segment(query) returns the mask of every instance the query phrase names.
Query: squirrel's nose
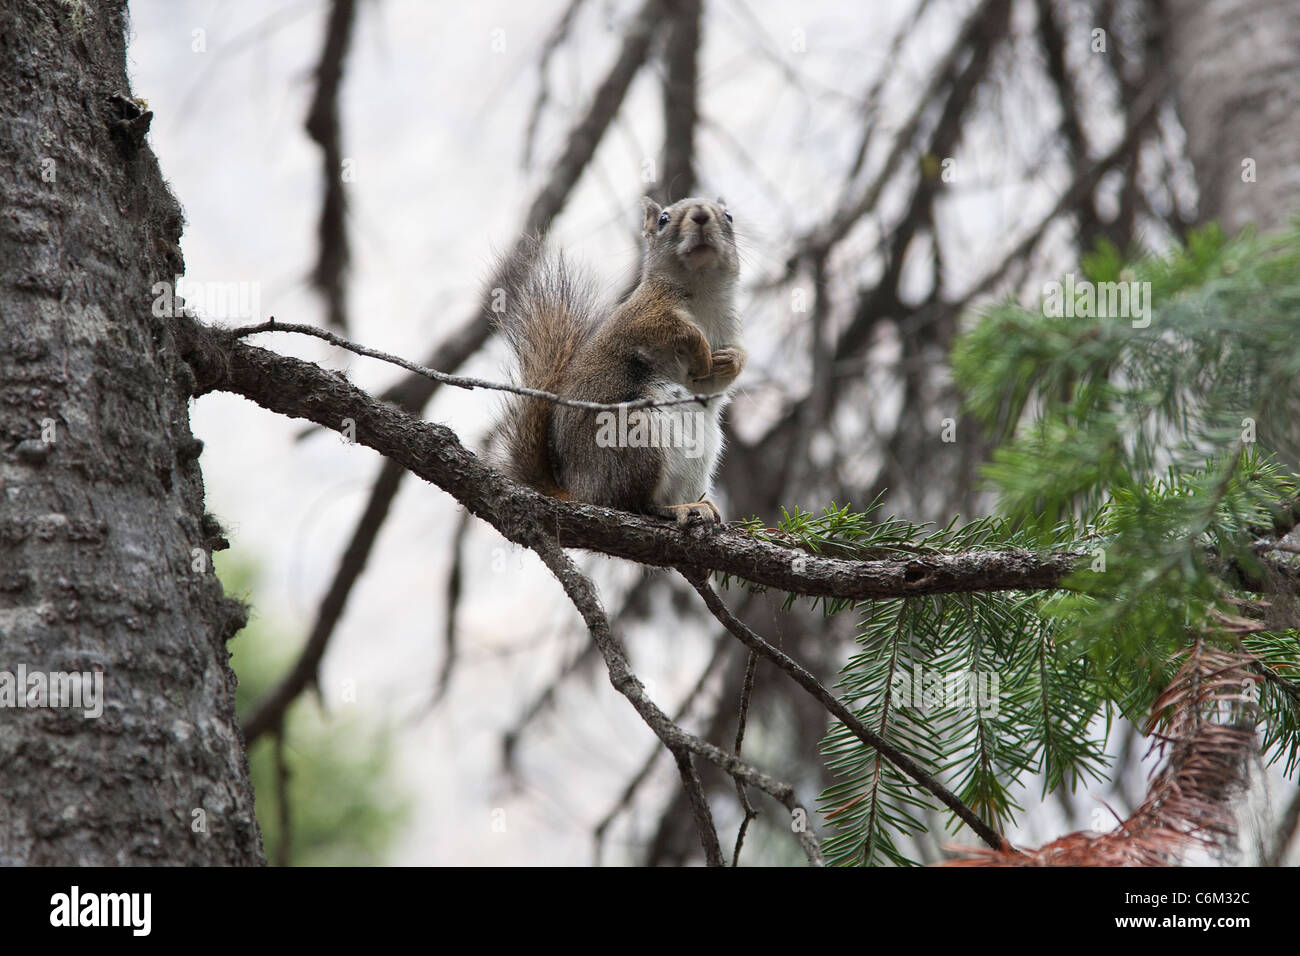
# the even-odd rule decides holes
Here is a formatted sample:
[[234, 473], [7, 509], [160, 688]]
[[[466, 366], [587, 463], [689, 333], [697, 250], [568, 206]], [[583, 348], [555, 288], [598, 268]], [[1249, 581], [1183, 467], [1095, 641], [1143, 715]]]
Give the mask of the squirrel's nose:
[[691, 220], [699, 225], [703, 225], [709, 221], [709, 213], [704, 208], [697, 208], [691, 215]]

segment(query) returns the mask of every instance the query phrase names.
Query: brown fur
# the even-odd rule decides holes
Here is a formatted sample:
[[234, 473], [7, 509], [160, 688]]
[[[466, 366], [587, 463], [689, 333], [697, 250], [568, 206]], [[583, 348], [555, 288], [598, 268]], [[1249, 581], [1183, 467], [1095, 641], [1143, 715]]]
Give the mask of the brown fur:
[[[735, 341], [739, 323], [730, 313], [736, 270], [734, 237], [720, 205], [701, 200], [684, 200], [667, 209], [669, 222], [658, 224], [664, 210], [646, 200], [647, 255], [642, 279], [628, 300], [602, 322], [595, 317], [591, 290], [567, 271], [561, 257], [540, 256], [524, 281], [507, 290], [507, 308], [499, 323], [518, 358], [518, 382], [575, 399], [605, 403], [634, 401], [671, 382], [698, 394], [723, 391], [744, 367], [744, 352]], [[526, 397], [513, 400], [502, 426], [505, 444], [504, 470], [513, 477], [551, 495], [648, 514], [682, 517], [679, 505], [655, 501], [665, 451], [656, 447], [600, 447], [595, 440], [598, 413]], [[711, 342], [694, 309], [709, 317], [707, 328], [718, 340]], [[685, 222], [692, 214], [707, 218], [707, 224]]]
[[[553, 393], [564, 393], [566, 371], [597, 323], [591, 307], [595, 296], [585, 279], [569, 271], [562, 257], [533, 248], [531, 265], [509, 264], [500, 271], [508, 278], [500, 292], [504, 293], [504, 312], [498, 312], [497, 324], [516, 356], [516, 384]], [[555, 497], [565, 496], [556, 481], [550, 441], [553, 403], [542, 399], [521, 396], [511, 400], [499, 430], [505, 447], [500, 466], [510, 477]]]

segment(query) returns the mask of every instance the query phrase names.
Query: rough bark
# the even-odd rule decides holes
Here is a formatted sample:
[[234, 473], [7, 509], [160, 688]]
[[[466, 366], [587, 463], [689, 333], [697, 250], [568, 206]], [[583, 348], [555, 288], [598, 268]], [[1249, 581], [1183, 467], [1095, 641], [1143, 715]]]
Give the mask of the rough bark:
[[[1217, 220], [1233, 233], [1250, 222], [1263, 229], [1281, 227], [1300, 206], [1300, 138], [1295, 134], [1300, 117], [1300, 6], [1293, 0], [1169, 0], [1167, 11], [1171, 59], [1180, 112], [1200, 194], [1199, 217], [1202, 221]], [[1243, 181], [1243, 162], [1253, 160], [1253, 181]]]
[[84, 709], [8, 706], [0, 710], [0, 865], [259, 864], [263, 860], [246, 760], [235, 715], [226, 641], [243, 622], [243, 607], [224, 598], [209, 559], [220, 533], [204, 515], [198, 444], [189, 430], [187, 406], [192, 380], [172, 340], [176, 319], [153, 315], [154, 285], [183, 271], [178, 247], [183, 218], [144, 140], [151, 114], [131, 97], [125, 73], [126, 4], [28, 1], [0, 4], [0, 672], [102, 672], [104, 704], [100, 717], [84, 717]]

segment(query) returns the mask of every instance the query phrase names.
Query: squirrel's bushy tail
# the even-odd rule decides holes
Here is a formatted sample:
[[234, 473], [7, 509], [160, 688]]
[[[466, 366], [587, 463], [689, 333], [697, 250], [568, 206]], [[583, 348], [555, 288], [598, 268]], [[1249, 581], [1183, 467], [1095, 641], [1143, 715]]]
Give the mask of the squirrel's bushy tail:
[[[562, 255], [546, 249], [539, 241], [518, 249], [496, 272], [501, 285], [489, 291], [496, 326], [510, 347], [514, 357], [513, 384], [554, 393], [561, 393], [569, 366], [597, 323], [596, 296], [592, 282], [568, 267]], [[553, 496], [565, 496], [556, 479], [550, 432], [555, 403], [532, 397], [511, 395], [494, 436], [500, 449], [499, 466], [510, 477]]]

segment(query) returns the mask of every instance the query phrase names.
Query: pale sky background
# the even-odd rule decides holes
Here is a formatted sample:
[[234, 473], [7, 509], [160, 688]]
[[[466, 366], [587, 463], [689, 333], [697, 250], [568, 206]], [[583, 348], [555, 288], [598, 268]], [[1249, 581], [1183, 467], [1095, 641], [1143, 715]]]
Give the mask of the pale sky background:
[[[653, 737], [604, 677], [567, 682], [556, 709], [523, 738], [516, 780], [503, 778], [498, 743], [520, 709], [585, 639], [578, 620], [535, 558], [515, 553], [491, 528], [478, 524], [465, 546], [465, 593], [459, 615], [462, 659], [450, 697], [432, 714], [427, 705], [441, 658], [445, 579], [458, 508], [446, 494], [409, 476], [323, 663], [327, 705], [340, 710], [343, 682], [356, 681], [359, 710], [394, 727], [400, 777], [418, 801], [411, 829], [395, 846], [394, 864], [585, 864], [592, 861], [591, 830], [653, 747]], [[523, 130], [538, 87], [537, 56], [566, 3], [383, 1], [361, 3], [341, 99], [343, 149], [357, 176], [348, 186], [352, 248], [351, 339], [419, 361], [470, 314], [494, 253], [510, 246], [532, 195], [613, 56], [632, 3], [591, 0], [549, 71], [550, 98], [529, 169], [521, 169]], [[229, 319], [241, 325], [272, 314], [282, 321], [323, 324], [324, 311], [304, 280], [314, 262], [321, 193], [320, 153], [303, 131], [328, 3], [239, 0], [132, 0], [129, 64], [135, 91], [155, 113], [149, 140], [185, 212], [186, 281], [256, 282], [261, 315]], [[696, 136], [702, 193], [725, 196], [744, 239], [743, 280], [752, 284], [777, 271], [792, 236], [834, 207], [861, 121], [852, 104], [870, 85], [911, 2], [718, 2], [708, 4], [701, 72], [704, 125]], [[378, 455], [322, 432], [295, 444], [302, 425], [218, 393], [193, 403], [193, 430], [207, 445], [201, 460], [210, 510], [228, 525], [235, 551], [261, 566], [254, 612], [297, 642], [303, 638], [378, 469]], [[661, 147], [661, 109], [656, 71], [644, 70], [553, 233], [558, 243], [615, 287], [636, 263], [642, 164]], [[973, 128], [944, 231], [970, 250], [948, 266], [973, 282], [1020, 225], [1045, 213], [1065, 170], [1011, 168], [1007, 157], [1033, 157], [1038, 147], [1020, 129]], [[801, 381], [791, 355], [802, 329], [782, 303], [743, 301], [753, 363], [732, 412], [740, 427], [759, 421], [773, 391]], [[670, 712], [708, 659], [702, 633], [676, 624], [627, 634], [635, 667], [660, 705]], [[887, 68], [901, 105], [888, 95], [881, 132], [900, 120], [934, 57], [961, 21], [941, 2]], [[254, 343], [345, 369], [362, 388], [379, 391], [405, 373], [298, 337], [276, 334]], [[477, 443], [497, 400], [445, 387], [425, 413]], [[679, 781], [665, 759], [630, 818], [645, 826]], [[587, 556], [609, 607], [635, 571], [614, 561]], [[877, 223], [857, 231], [840, 255], [861, 255], [875, 247]], [[501, 378], [502, 352], [495, 347], [463, 371]], [[1058, 835], [1059, 815], [1049, 810], [1037, 831], [1012, 836], [1038, 843]], [[739, 821], [734, 806], [718, 807], [720, 827]], [[745, 747], [762, 763], [764, 741], [751, 737]], [[622, 863], [617, 832], [604, 859]], [[496, 808], [505, 810], [506, 833], [491, 827]], [[806, 782], [800, 794], [811, 809], [818, 794]], [[885, 415], [898, 397], [881, 394]]]

